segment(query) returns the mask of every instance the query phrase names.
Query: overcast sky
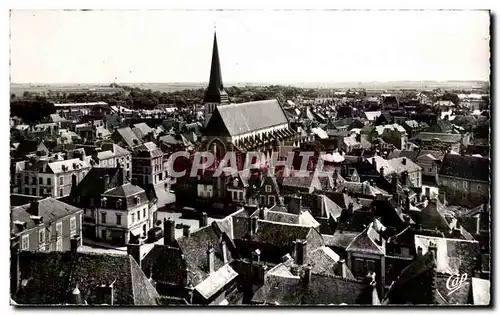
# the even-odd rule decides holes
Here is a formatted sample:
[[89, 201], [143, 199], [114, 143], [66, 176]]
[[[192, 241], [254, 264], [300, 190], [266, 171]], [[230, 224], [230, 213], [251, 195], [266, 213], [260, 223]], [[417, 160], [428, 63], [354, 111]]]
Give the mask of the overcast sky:
[[431, 80], [489, 80], [489, 13], [484, 11], [144, 11], [11, 11], [11, 81], [16, 83], [84, 83], [137, 82], [208, 82], [214, 26], [216, 25], [223, 80], [227, 82], [271, 82], [282, 83], [358, 81]]

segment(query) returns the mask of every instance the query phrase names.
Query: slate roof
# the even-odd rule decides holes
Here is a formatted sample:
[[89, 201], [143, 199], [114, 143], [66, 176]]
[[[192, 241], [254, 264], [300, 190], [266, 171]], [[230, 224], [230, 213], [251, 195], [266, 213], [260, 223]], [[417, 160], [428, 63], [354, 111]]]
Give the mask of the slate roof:
[[284, 223], [294, 224], [298, 225], [309, 226], [316, 228], [318, 228], [320, 225], [313, 217], [308, 211], [303, 211], [298, 215], [290, 213], [278, 212], [268, 210], [270, 211], [266, 211], [266, 220], [275, 222]]
[[158, 296], [156, 290], [140, 269], [137, 263], [131, 256], [121, 255], [86, 253], [77, 253], [75, 257], [68, 252], [53, 252], [49, 253], [31, 252], [21, 252], [19, 255], [21, 279], [29, 279], [26, 287], [15, 294], [14, 300], [20, 304], [33, 304], [42, 305], [65, 304], [71, 291], [77, 286], [83, 296], [84, 300], [90, 305], [97, 304], [96, 287], [104, 282], [114, 283], [114, 300], [113, 305], [156, 305]]
[[205, 299], [209, 299], [210, 297], [221, 289], [227, 284], [238, 276], [238, 273], [235, 271], [227, 264], [213, 273], [208, 276], [204, 281], [198, 284], [194, 289], [201, 294]]
[[346, 249], [346, 251], [351, 251], [369, 253], [380, 255], [385, 255], [385, 246], [379, 243], [377, 239], [379, 234], [374, 228], [372, 222], [366, 229], [353, 239], [353, 240]]
[[130, 127], [123, 127], [125, 128], [120, 128], [116, 130], [117, 134], [120, 135], [121, 139], [130, 147], [134, 147], [137, 145], [142, 144], [142, 140], [138, 138], [136, 134], [134, 133]]
[[125, 184], [104, 192], [103, 191], [103, 196], [124, 197], [128, 197], [139, 194], [146, 192], [139, 186], [133, 185], [130, 183], [125, 183]]
[[355, 232], [344, 232], [340, 230], [338, 230], [332, 235], [322, 234], [325, 244], [325, 246], [332, 247], [347, 248], [347, 247], [359, 233]]
[[443, 159], [443, 161], [439, 172], [439, 176], [449, 176], [471, 180], [487, 182], [491, 181], [490, 180], [490, 161], [488, 158], [484, 158], [469, 156], [465, 156], [450, 154], [446, 154]]
[[139, 124], [135, 124], [134, 127], [139, 129], [143, 135], [147, 135], [154, 130], [145, 123], [137, 123]]
[[299, 239], [306, 239], [308, 234], [310, 233], [313, 228], [307, 226], [290, 224], [280, 223], [262, 220], [258, 220], [258, 228], [254, 236], [254, 240], [273, 245], [280, 248], [293, 246], [293, 242]]
[[124, 148], [116, 144], [112, 143], [103, 143], [101, 147], [101, 150], [104, 151], [110, 151], [116, 156], [122, 156], [131, 154], [131, 152]]
[[135, 148], [136, 153], [142, 157], [143, 155], [147, 155], [149, 157], [153, 158], [163, 156], [163, 152], [155, 143], [151, 142], [141, 144]]
[[458, 134], [443, 133], [425, 132], [419, 132], [414, 138], [423, 141], [432, 141], [436, 139], [438, 139], [443, 142], [448, 143], [458, 143], [461, 141], [462, 135]]
[[330, 276], [334, 276], [343, 277], [343, 271], [345, 275], [345, 279], [356, 280], [351, 271], [347, 266], [345, 262], [340, 262], [340, 256], [328, 247], [324, 246], [319, 248], [308, 254], [308, 258], [306, 263], [310, 265], [314, 274]]
[[26, 227], [28, 230], [37, 226], [31, 216], [41, 216], [43, 219], [43, 223], [47, 226], [56, 221], [66, 216], [75, 214], [82, 211], [81, 209], [75, 207], [53, 198], [46, 198], [38, 201], [38, 212], [31, 208], [31, 204], [26, 204], [21, 206], [15, 207], [11, 209], [11, 233], [16, 234], [20, 232], [18, 228], [14, 223], [14, 221], [26, 222]]
[[450, 223], [445, 216], [445, 207], [438, 199], [433, 199], [428, 202], [427, 206], [420, 211], [418, 215], [418, 222], [421, 228], [431, 230], [438, 229], [446, 233], [450, 227]]
[[[233, 104], [216, 107], [215, 113], [218, 112], [230, 136], [235, 136], [270, 127], [289, 123], [283, 110], [278, 101], [274, 99], [274, 100], [257, 101], [237, 104]], [[215, 114], [211, 117], [215, 117]]]
[[[422, 168], [415, 163], [409, 158], [405, 157], [398, 157], [400, 158], [396, 158], [388, 160], [387, 161], [390, 165], [391, 166], [395, 173], [400, 174], [406, 171], [409, 173], [416, 172], [422, 170]], [[404, 166], [403, 162], [404, 158], [406, 162]], [[384, 169], [384, 175], [386, 174]], [[377, 166], [378, 168], [378, 163]]]
[[[188, 237], [182, 237], [176, 240], [180, 249], [185, 258], [187, 268], [189, 269], [188, 277], [192, 285], [196, 287], [200, 283], [206, 279], [210, 274], [208, 270], [207, 253], [208, 245], [212, 245], [214, 247], [215, 257], [214, 261], [215, 265], [214, 270], [218, 270], [224, 265], [222, 257], [222, 253], [221, 240], [212, 225], [209, 225], [191, 233]], [[232, 257], [227, 257], [230, 262]]]

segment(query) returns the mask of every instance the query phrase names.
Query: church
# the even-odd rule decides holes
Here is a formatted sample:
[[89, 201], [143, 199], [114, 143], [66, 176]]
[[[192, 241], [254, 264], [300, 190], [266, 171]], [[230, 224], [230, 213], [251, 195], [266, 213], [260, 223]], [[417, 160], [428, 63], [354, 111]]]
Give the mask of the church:
[[214, 34], [213, 48], [209, 84], [204, 96], [204, 106], [205, 126], [202, 139], [202, 147], [213, 154], [219, 162], [227, 152], [236, 152], [238, 169], [242, 168], [246, 152], [263, 152], [268, 159], [272, 152], [280, 152], [280, 148], [284, 145], [288, 146], [299, 147], [300, 143], [311, 140], [311, 136], [293, 130], [279, 100], [275, 99], [233, 104], [223, 86], [216, 34]]

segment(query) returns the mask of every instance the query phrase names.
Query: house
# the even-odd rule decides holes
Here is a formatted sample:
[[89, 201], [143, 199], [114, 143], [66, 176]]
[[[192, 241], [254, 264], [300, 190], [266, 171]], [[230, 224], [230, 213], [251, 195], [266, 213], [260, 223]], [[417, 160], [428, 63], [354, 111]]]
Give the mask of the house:
[[13, 253], [11, 261], [11, 299], [18, 305], [26, 305], [47, 306], [62, 305], [81, 306], [85, 305], [130, 306], [134, 305], [149, 306], [158, 305], [159, 295], [150, 280], [145, 276], [136, 260], [128, 255], [88, 253], [79, 252], [76, 245], [80, 240], [73, 237], [71, 249], [66, 251], [45, 253], [41, 252], [27, 252]]
[[157, 289], [160, 294], [185, 299], [188, 304], [220, 305], [228, 302], [236, 290], [236, 280], [238, 273], [229, 265], [233, 261], [232, 254], [235, 250], [227, 234], [216, 224], [207, 225], [204, 221], [199, 229], [190, 233], [189, 227], [185, 228], [182, 238], [175, 239], [175, 222], [171, 220], [164, 220], [164, 227], [165, 235], [164, 244], [155, 244], [152, 250], [148, 252], [142, 261], [142, 268], [156, 283]]
[[131, 178], [132, 164], [132, 153], [116, 144], [112, 143], [103, 143], [100, 149], [96, 151], [92, 158], [95, 162], [95, 167], [108, 167], [112, 168], [117, 166], [119, 163], [125, 169], [127, 178]]
[[166, 164], [164, 160], [164, 153], [154, 142], [146, 142], [135, 147], [132, 156], [132, 177], [137, 180], [138, 185], [156, 184], [166, 179], [167, 177], [167, 173]]
[[132, 149], [137, 146], [143, 143], [143, 141], [137, 137], [137, 136], [130, 127], [124, 127], [122, 128], [117, 129], [111, 134], [111, 139], [117, 144], [128, 149]]
[[259, 193], [259, 206], [264, 207], [262, 206], [269, 207], [273, 206], [276, 204], [283, 204], [277, 179], [273, 176], [266, 175], [264, 176], [260, 186]]
[[77, 184], [84, 178], [91, 168], [91, 156], [80, 155], [80, 157], [66, 160], [57, 160], [57, 156], [46, 159], [23, 161], [16, 163], [16, 184], [19, 188], [19, 192], [27, 195], [42, 196], [63, 197], [69, 195], [73, 186]]
[[438, 174], [438, 183], [440, 187], [446, 194], [446, 198], [450, 204], [465, 205], [471, 205], [473, 206], [481, 204], [484, 199], [489, 197], [490, 193], [490, 160], [487, 158], [449, 154], [445, 154], [441, 167]]
[[293, 174], [290, 176], [285, 176], [282, 181], [281, 188], [281, 194], [284, 195], [292, 194], [300, 192], [312, 193], [316, 190], [321, 190], [322, 185], [319, 178], [312, 172], [308, 174], [302, 174], [306, 176], [301, 176], [297, 173]]
[[[478, 242], [415, 235], [415, 246], [417, 254], [416, 260], [405, 268], [389, 290], [382, 304], [411, 304], [415, 305], [424, 304], [455, 305], [473, 304], [471, 283], [477, 268], [477, 258], [479, 254]], [[463, 278], [461, 285], [451, 290], [449, 285], [450, 277], [460, 277], [464, 274], [469, 275]], [[485, 304], [489, 304], [489, 301], [481, 301]]]
[[83, 209], [83, 236], [89, 238], [117, 244], [127, 244], [131, 242], [137, 242], [139, 238], [144, 237], [153, 226], [156, 221], [156, 200], [151, 200], [144, 190], [133, 182], [128, 182], [124, 168], [92, 168], [83, 181], [73, 191], [70, 197], [70, 203]]
[[394, 118], [389, 111], [381, 111], [380, 115], [375, 119], [375, 124], [376, 126], [388, 124], [393, 124], [394, 122]]
[[[65, 251], [70, 249], [70, 239], [75, 236], [81, 237], [82, 223], [82, 210], [55, 199], [51, 198], [46, 198], [33, 201], [24, 205], [15, 207], [11, 209], [11, 243], [18, 244], [19, 251]], [[81, 242], [76, 245], [80, 246]]]

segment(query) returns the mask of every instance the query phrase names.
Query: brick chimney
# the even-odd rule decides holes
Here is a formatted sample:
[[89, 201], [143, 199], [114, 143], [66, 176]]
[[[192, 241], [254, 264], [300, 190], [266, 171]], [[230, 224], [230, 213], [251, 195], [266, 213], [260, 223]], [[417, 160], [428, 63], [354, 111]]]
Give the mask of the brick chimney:
[[374, 158], [372, 158], [372, 164], [375, 170], [377, 170], [377, 166], [376, 159]]
[[291, 196], [288, 202], [288, 213], [299, 215], [301, 211], [302, 207], [302, 197], [300, 196], [294, 195], [292, 196]]
[[201, 215], [201, 217], [199, 219], [199, 226], [200, 228], [205, 227], [208, 225], [208, 217], [206, 212], [202, 212]]
[[266, 218], [266, 214], [264, 206], [263, 208], [262, 206], [259, 210], [259, 219], [261, 220], [265, 220]]
[[110, 176], [107, 174], [106, 173], [103, 177], [103, 181], [105, 189], [106, 190], [108, 189], [110, 181]]
[[402, 165], [406, 165], [407, 163], [407, 161], [405, 157], [403, 157], [402, 160]]
[[207, 251], [207, 267], [208, 271], [210, 274], [214, 272], [215, 270], [215, 253], [214, 249], [212, 245], [209, 245]]
[[77, 235], [70, 239], [70, 250], [72, 255], [76, 255], [78, 248], [80, 245], [80, 236]]
[[164, 245], [168, 245], [170, 246], [174, 244], [175, 240], [175, 222], [169, 218], [168, 220], [164, 219], [163, 223], [164, 235]]
[[106, 282], [104, 282], [97, 286], [96, 290], [97, 292], [96, 293], [98, 304], [100, 304], [113, 305], [114, 301], [114, 280], [112, 283]]
[[381, 177], [384, 177], [384, 167], [383, 166], [381, 167], [380, 168], [379, 172]]
[[308, 287], [309, 283], [310, 283], [312, 271], [312, 267], [310, 265], [306, 265], [304, 268], [303, 283], [304, 287]]
[[139, 266], [141, 266], [141, 245], [139, 244], [129, 244], [131, 243], [127, 244], [127, 254], [132, 256]]
[[305, 261], [307, 256], [307, 240], [303, 239], [299, 239], [295, 241], [294, 242], [295, 260], [296, 264], [300, 265], [304, 264]]
[[184, 225], [183, 228], [183, 236], [185, 237], [189, 237], [190, 233], [190, 226], [188, 225]]
[[222, 241], [221, 245], [222, 249], [223, 263], [226, 264], [228, 263], [228, 251], [227, 246], [225, 241]]

